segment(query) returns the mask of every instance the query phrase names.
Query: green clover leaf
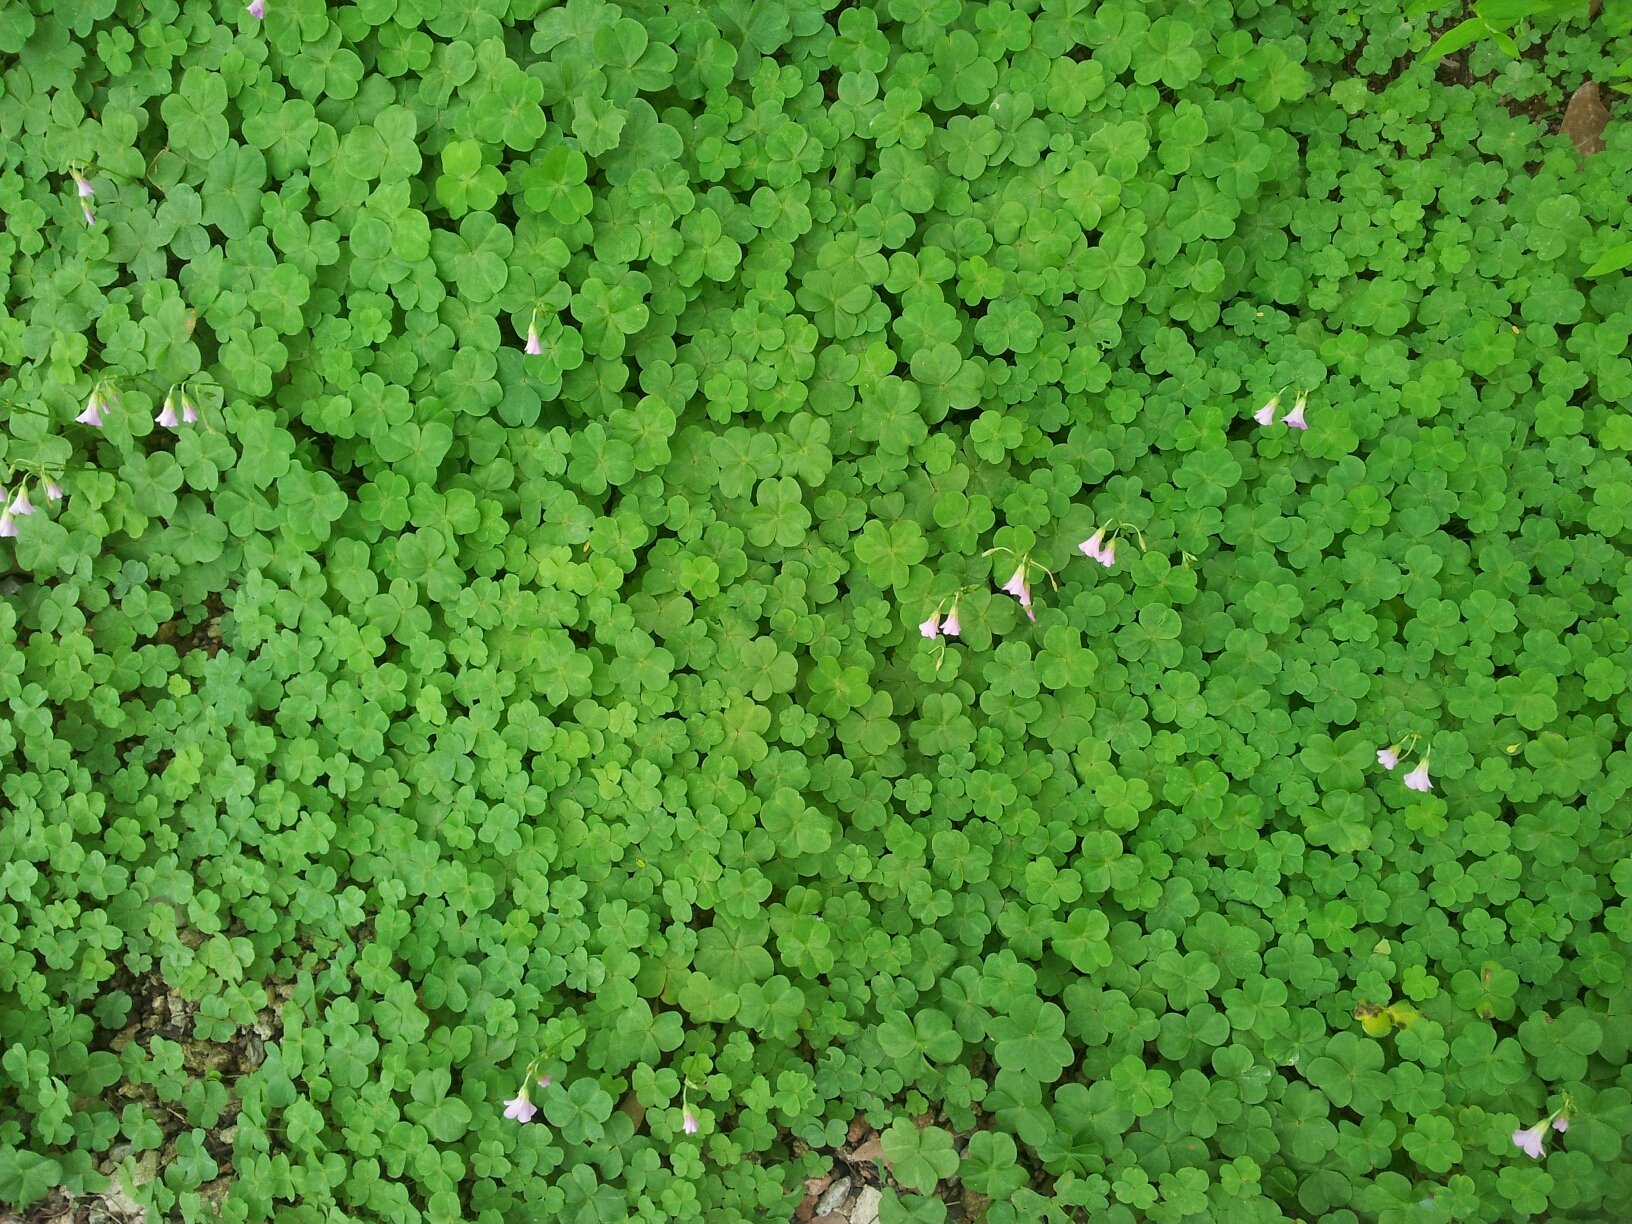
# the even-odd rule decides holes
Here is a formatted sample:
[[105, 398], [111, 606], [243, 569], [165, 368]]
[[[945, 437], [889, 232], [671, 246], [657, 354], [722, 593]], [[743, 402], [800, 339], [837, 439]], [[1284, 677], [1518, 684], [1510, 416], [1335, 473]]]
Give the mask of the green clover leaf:
[[925, 1195], [932, 1194], [939, 1179], [952, 1176], [959, 1169], [960, 1161], [952, 1145], [952, 1136], [941, 1128], [932, 1126], [920, 1130], [905, 1118], [897, 1118], [890, 1128], [880, 1134], [885, 1159], [889, 1161], [897, 1180]]

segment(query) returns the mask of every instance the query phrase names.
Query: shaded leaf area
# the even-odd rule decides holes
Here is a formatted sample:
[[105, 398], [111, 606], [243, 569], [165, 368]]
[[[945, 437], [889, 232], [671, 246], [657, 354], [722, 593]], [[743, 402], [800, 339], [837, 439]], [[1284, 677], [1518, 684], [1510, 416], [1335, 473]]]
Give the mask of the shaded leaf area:
[[[0, 480], [0, 1202], [27, 1220], [145, 1210], [156, 1221], [568, 1224], [786, 1219], [844, 1178], [882, 1224], [1604, 1220], [1630, 1197], [1632, 667], [1632, 292], [1620, 6], [1533, 18], [1433, 62], [1425, 52], [1467, 14], [1394, 5], [911, 0], [704, 4], [266, 0], [265, 11], [99, 0], [0, 10]], [[160, 424], [173, 394], [200, 419]]]

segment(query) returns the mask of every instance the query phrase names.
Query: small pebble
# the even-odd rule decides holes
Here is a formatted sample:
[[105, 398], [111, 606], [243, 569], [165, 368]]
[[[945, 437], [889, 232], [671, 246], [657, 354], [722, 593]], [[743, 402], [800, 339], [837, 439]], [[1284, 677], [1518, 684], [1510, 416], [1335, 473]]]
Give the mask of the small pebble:
[[834, 1213], [845, 1200], [849, 1194], [851, 1187], [851, 1182], [849, 1178], [841, 1178], [832, 1184], [818, 1202], [815, 1214], [819, 1218]]
[[868, 1186], [862, 1189], [851, 1211], [850, 1224], [876, 1224], [879, 1216], [882, 1194], [876, 1187]]

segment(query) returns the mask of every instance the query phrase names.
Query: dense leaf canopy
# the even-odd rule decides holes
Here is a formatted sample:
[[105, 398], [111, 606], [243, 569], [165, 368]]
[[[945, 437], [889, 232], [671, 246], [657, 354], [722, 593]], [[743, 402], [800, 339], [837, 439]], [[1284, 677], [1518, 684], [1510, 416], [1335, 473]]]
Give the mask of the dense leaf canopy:
[[0, 9], [0, 475], [0, 794], [0, 1203], [126, 1188], [168, 1219], [504, 1224], [787, 1219], [811, 1176], [870, 1127], [892, 1174], [883, 1223], [944, 1221], [949, 1199], [995, 1223], [1602, 1221], [1632, 1199], [1632, 799], [1631, 126], [1613, 119], [1588, 158], [1558, 129], [1567, 98], [1632, 53], [1617, 4], [1509, 25], [1441, 60], [1424, 54], [1461, 7], [1291, 0], [360, 0], [8, 0]]

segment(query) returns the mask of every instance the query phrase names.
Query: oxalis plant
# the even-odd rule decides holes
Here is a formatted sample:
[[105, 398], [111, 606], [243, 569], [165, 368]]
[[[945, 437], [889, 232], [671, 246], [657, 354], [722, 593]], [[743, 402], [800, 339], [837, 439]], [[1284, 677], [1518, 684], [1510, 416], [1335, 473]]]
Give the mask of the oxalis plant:
[[1632, 61], [1620, 5], [1480, 6], [1181, 0], [760, 0], [756, 4], [509, 0], [9, 0], [0, 17], [0, 1202], [20, 1217], [419, 1224], [598, 1224], [788, 1220], [829, 1170], [878, 1183], [882, 1224], [1449, 1224], [1618, 1219], [1632, 1197], [1632, 865], [1632, 574], [1630, 133], [1613, 90], [1601, 150], [1584, 156], [1559, 128], [1568, 98]]

